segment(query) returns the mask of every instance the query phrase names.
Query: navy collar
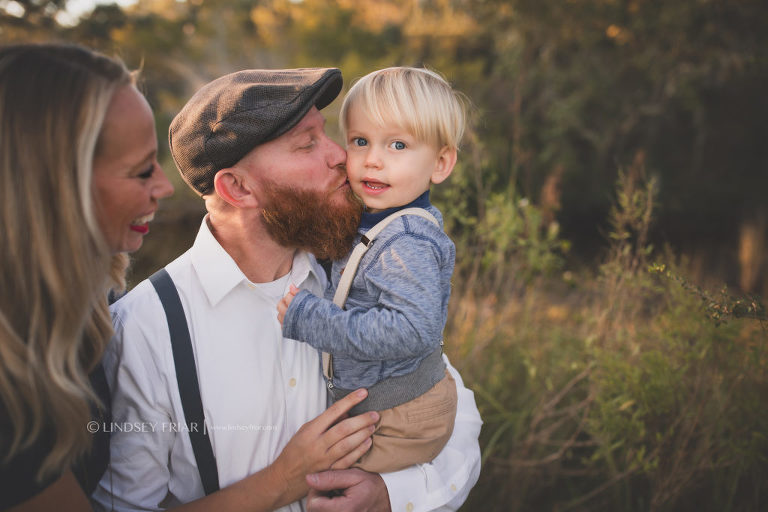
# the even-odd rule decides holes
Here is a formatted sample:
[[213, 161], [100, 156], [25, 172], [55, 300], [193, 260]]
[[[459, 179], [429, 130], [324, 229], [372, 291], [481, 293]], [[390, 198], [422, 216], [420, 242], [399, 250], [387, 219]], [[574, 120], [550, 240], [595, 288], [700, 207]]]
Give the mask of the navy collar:
[[393, 207], [377, 213], [363, 212], [360, 224], [360, 228], [366, 230], [370, 229], [392, 213], [406, 208], [413, 207], [427, 208], [432, 205], [429, 200], [429, 189], [413, 201], [403, 206]]

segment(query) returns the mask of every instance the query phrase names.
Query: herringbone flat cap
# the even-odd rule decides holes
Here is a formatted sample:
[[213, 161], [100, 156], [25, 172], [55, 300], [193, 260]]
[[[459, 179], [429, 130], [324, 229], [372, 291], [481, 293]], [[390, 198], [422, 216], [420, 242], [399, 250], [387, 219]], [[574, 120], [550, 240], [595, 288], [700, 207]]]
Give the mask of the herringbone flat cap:
[[232, 166], [256, 146], [274, 139], [287, 132], [303, 118], [313, 105], [320, 109], [331, 103], [338, 95], [342, 87], [341, 70], [334, 68], [306, 68], [282, 70], [246, 70], [226, 75], [209, 83], [196, 92], [173, 120], [169, 130], [169, 145], [174, 160], [184, 180], [201, 195], [213, 192], [213, 178], [219, 170]]

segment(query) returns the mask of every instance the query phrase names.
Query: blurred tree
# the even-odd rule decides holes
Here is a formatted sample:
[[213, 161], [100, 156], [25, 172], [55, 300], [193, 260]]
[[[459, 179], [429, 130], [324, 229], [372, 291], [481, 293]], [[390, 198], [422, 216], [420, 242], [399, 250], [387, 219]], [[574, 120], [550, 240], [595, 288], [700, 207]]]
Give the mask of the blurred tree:
[[0, 0], [0, 37], [3, 41], [10, 42], [20, 40], [40, 40], [49, 38], [56, 34], [59, 28], [56, 18], [57, 14], [65, 7], [67, 0]]
[[[543, 2], [536, 0], [141, 0], [129, 8], [101, 4], [71, 29], [58, 26], [55, 19], [65, 0], [0, 0], [0, 32], [5, 40], [59, 38], [81, 42], [123, 57], [133, 68], [141, 65], [161, 133], [190, 94], [208, 80], [233, 70], [250, 67], [340, 66], [348, 83], [373, 69], [394, 65], [425, 65], [442, 73], [473, 101], [477, 122], [465, 141], [459, 169], [449, 186], [436, 189], [437, 199], [451, 197], [451, 229], [473, 233], [475, 222], [482, 221], [493, 193], [512, 200], [521, 195], [543, 208], [545, 224], [558, 220], [578, 251], [593, 257], [593, 247], [603, 246], [612, 189], [619, 168], [645, 168], [660, 179], [659, 227], [651, 236], [691, 250], [703, 245], [722, 266], [721, 275], [736, 265], [739, 242], [741, 258], [754, 270], [761, 267], [747, 247], [760, 247], [764, 232], [739, 238], [739, 225], [761, 226], [767, 205], [763, 197], [768, 184], [768, 150], [763, 129], [768, 118], [768, 97], [762, 92], [768, 80], [768, 4], [762, 0], [679, 0], [671, 3], [646, 0], [572, 0]], [[753, 270], [742, 282], [760, 282]], [[336, 104], [328, 112], [333, 123]]]
[[470, 0], [471, 10], [492, 40], [489, 77], [470, 93], [479, 104], [487, 105], [485, 126], [500, 137], [492, 147], [493, 167], [518, 183], [525, 194], [535, 197], [551, 173], [563, 168], [562, 221], [577, 243], [605, 218], [617, 169], [641, 158], [661, 182], [661, 224], [665, 234], [677, 242], [692, 232], [711, 247], [709, 237], [718, 236], [733, 247], [734, 224], [746, 213], [764, 208], [768, 157], [762, 125], [768, 120], [768, 98], [760, 92], [768, 77], [768, 63], [763, 50], [768, 43], [768, 4], [762, 1], [688, 0], [657, 2], [641, 0], [569, 0], [565, 2], [541, 2], [529, 0]]

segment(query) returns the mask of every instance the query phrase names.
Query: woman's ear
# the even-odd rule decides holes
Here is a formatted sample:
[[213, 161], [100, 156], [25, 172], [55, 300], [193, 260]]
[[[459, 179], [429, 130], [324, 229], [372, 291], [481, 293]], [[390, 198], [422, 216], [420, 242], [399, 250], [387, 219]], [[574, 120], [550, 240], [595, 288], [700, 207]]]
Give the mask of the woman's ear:
[[217, 194], [225, 201], [233, 206], [240, 208], [254, 206], [258, 203], [248, 182], [245, 175], [235, 167], [223, 169], [217, 172], [214, 178], [214, 188]]
[[439, 150], [436, 165], [431, 177], [431, 182], [435, 184], [439, 184], [449, 177], [453, 170], [457, 160], [457, 149], [445, 146]]

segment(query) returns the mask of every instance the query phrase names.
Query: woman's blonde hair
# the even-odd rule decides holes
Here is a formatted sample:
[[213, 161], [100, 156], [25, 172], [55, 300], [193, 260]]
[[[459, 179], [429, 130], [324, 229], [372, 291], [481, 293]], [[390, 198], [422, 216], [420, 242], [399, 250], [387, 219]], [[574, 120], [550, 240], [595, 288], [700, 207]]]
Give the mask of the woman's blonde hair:
[[424, 68], [402, 67], [392, 67], [372, 72], [354, 83], [345, 97], [341, 108], [340, 117], [341, 129], [346, 138], [349, 108], [356, 103], [373, 122], [382, 126], [390, 124], [401, 127], [419, 140], [441, 147], [446, 146], [457, 150], [465, 129], [467, 110], [467, 102], [465, 96], [452, 88], [446, 80], [436, 72]]
[[86, 426], [91, 414], [89, 403], [98, 403], [87, 376], [99, 361], [112, 331], [106, 296], [109, 289], [123, 286], [127, 255], [111, 255], [96, 218], [92, 188], [92, 165], [105, 115], [116, 89], [133, 83], [133, 78], [122, 63], [78, 46], [53, 44], [30, 45], [0, 47], [0, 323], [0, 415], [6, 415], [0, 440], [0, 459], [6, 461], [44, 435], [51, 447], [38, 473], [38, 480], [66, 469], [91, 445]]

